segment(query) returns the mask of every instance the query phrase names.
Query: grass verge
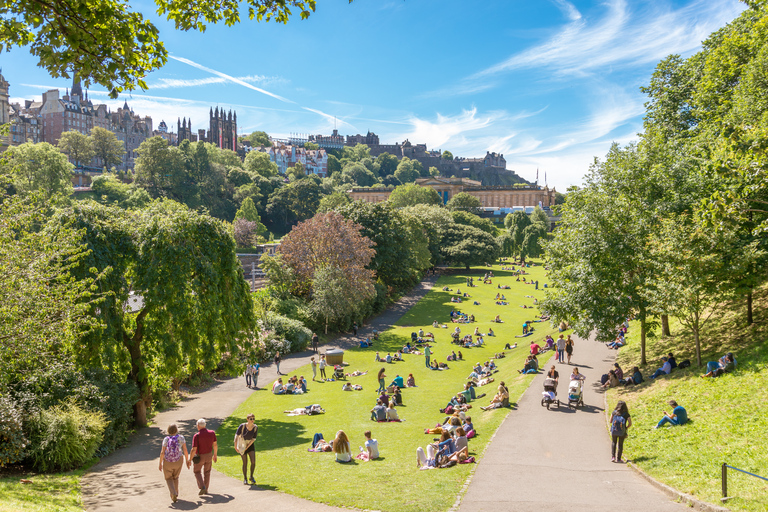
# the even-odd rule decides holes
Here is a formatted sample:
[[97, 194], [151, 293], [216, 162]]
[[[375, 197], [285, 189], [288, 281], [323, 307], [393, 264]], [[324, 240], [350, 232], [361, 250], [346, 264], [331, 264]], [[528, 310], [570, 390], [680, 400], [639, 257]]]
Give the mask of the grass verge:
[[[71, 472], [44, 475], [22, 473], [0, 476], [0, 512], [79, 512], [83, 510], [80, 481], [82, 476], [96, 459], [95, 459], [85, 467]], [[26, 479], [31, 483], [21, 483]]]
[[[543, 296], [544, 272], [541, 266], [528, 269], [531, 278], [540, 280], [540, 289], [520, 281], [498, 266], [472, 272], [477, 287], [465, 288], [466, 275], [441, 276], [434, 288], [408, 312], [371, 348], [350, 350], [345, 353], [348, 371], [361, 370], [369, 374], [348, 379], [363, 386], [363, 391], [343, 392], [341, 382], [311, 382], [310, 366], [299, 368], [295, 374], [306, 376], [311, 386], [307, 395], [275, 396], [266, 390], [255, 393], [228, 418], [217, 433], [220, 440], [218, 469], [235, 478], [242, 478], [241, 461], [232, 446], [235, 428], [252, 411], [261, 430], [257, 442], [256, 480], [260, 486], [331, 505], [383, 511], [420, 512], [445, 510], [452, 506], [473, 467], [471, 463], [444, 470], [421, 471], [416, 468], [416, 448], [431, 442], [434, 436], [423, 434], [424, 428], [433, 426], [444, 418], [438, 409], [444, 407], [450, 397], [461, 389], [474, 363], [483, 362], [502, 350], [506, 343], [519, 342], [519, 348], [506, 351], [508, 357], [498, 360], [499, 371], [494, 377], [507, 383], [513, 403], [522, 395], [533, 377], [518, 374], [517, 369], [522, 367], [531, 339], [541, 340], [551, 329], [548, 323], [534, 324], [540, 328], [534, 337], [517, 338], [523, 322], [537, 317], [538, 309], [523, 309], [520, 305], [533, 306], [533, 296]], [[391, 364], [373, 362], [376, 350], [383, 356], [403, 346], [419, 328], [434, 333], [433, 357], [444, 363], [447, 355], [459, 347], [451, 344], [450, 333], [457, 324], [451, 324], [449, 314], [453, 308], [476, 316], [476, 323], [460, 325], [463, 333], [473, 332], [475, 327], [486, 333], [491, 326], [497, 335], [486, 339], [486, 347], [461, 349], [465, 360], [449, 363], [450, 370], [433, 371], [426, 369], [424, 356], [406, 354], [405, 361]], [[363, 442], [363, 431], [370, 429], [379, 442], [381, 458], [372, 462], [343, 465], [334, 463], [332, 454], [306, 452], [314, 433], [321, 432], [326, 439], [332, 439], [340, 428], [350, 436], [354, 453]], [[386, 367], [387, 384], [398, 374], [404, 377], [413, 372], [418, 387], [403, 391], [404, 406], [398, 408], [402, 423], [374, 423], [369, 420], [370, 410], [375, 404], [376, 374], [381, 367]], [[469, 413], [480, 436], [470, 441], [470, 454], [482, 456], [493, 434], [509, 411], [505, 409], [483, 412], [479, 408], [493, 396], [497, 382], [478, 389], [491, 396], [475, 401]], [[282, 412], [314, 403], [321, 404], [327, 411], [326, 415], [288, 417]], [[473, 296], [459, 304], [450, 302], [458, 289]], [[491, 284], [484, 285], [477, 277], [490, 269], [496, 275]], [[496, 305], [493, 298], [503, 292], [510, 305]], [[432, 327], [433, 319], [450, 326], [446, 329]], [[499, 284], [512, 286], [507, 291], [496, 288]], [[491, 322], [499, 314], [503, 324]], [[452, 292], [442, 291], [443, 286], [451, 288]]]
[[[716, 319], [711, 320], [702, 339], [702, 363], [715, 360], [728, 351], [734, 351], [738, 365], [735, 372], [715, 379], [700, 379], [705, 370], [696, 366], [692, 338], [678, 322], [671, 322], [673, 336], [648, 341], [648, 366], [642, 370], [645, 376], [654, 371], [661, 356], [673, 351], [678, 362], [689, 358], [693, 364], [690, 369], [673, 371], [670, 375], [634, 388], [611, 390], [607, 398], [611, 407], [619, 400], [626, 400], [634, 420], [624, 453], [650, 475], [662, 482], [711, 503], [721, 503], [721, 464], [725, 463], [768, 478], [768, 380], [768, 326], [763, 312], [768, 304], [768, 288], [763, 287], [756, 296], [757, 323], [746, 327], [741, 304], [722, 310]], [[723, 504], [732, 510], [755, 511], [768, 511], [768, 482], [734, 471], [728, 470], [728, 490], [732, 498]], [[665, 410], [669, 412], [668, 399], [674, 399], [686, 409], [691, 420], [688, 424], [678, 427], [653, 429]], [[620, 350], [618, 359], [625, 372], [639, 362], [639, 326], [632, 327], [628, 345]]]

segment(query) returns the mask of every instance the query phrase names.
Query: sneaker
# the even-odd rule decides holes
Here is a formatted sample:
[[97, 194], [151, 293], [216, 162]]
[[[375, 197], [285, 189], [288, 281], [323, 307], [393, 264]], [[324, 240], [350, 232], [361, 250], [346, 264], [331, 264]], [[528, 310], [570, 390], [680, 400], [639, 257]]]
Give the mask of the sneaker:
[[175, 503], [177, 502], [177, 494], [176, 496], [175, 494], [171, 496], [172, 502]]
[[206, 494], [206, 488], [204, 487], [202, 487], [199, 491], [198, 495], [202, 495]]
[[246, 479], [244, 479], [243, 483], [245, 484], [243, 485], [248, 485], [248, 480]]
[[612, 457], [611, 460], [611, 462], [616, 462], [616, 458], [614, 457]]
[[252, 476], [250, 479], [250, 483], [251, 485], [255, 485], [256, 483], [255, 479]]

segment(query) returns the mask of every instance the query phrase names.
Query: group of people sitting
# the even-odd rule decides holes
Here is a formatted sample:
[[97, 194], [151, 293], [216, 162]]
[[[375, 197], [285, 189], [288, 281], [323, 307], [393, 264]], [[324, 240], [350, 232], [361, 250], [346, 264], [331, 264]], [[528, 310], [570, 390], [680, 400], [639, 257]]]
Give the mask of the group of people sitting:
[[393, 355], [389, 353], [383, 358], [380, 356], [379, 352], [376, 352], [375, 357], [375, 362], [382, 362], [391, 363], [397, 361], [403, 361], [402, 355], [404, 351], [399, 350]]
[[[340, 430], [336, 433], [335, 438], [329, 442], [324, 439], [322, 433], [316, 433], [313, 437], [312, 446], [308, 451], [321, 452], [333, 452], [335, 455], [335, 461], [339, 463], [348, 463], [352, 462], [353, 458], [350, 445], [350, 440], [344, 431]], [[364, 444], [365, 448], [355, 458], [359, 460], [370, 461], [379, 458], [379, 449], [377, 440], [372, 438], [372, 432], [367, 430], [364, 434], [365, 441]]]
[[283, 384], [282, 378], [278, 378], [272, 385], [272, 390], [273, 394], [302, 394], [307, 392], [307, 383], [304, 376], [298, 377], [294, 375], [293, 377], [289, 378], [287, 383]]
[[476, 341], [473, 341], [473, 335], [467, 335], [461, 338], [460, 339], [457, 335], [453, 337], [453, 342], [462, 346], [466, 348], [476, 347], [480, 347], [484, 345], [483, 335], [478, 335]]
[[379, 422], [398, 422], [402, 421], [399, 417], [396, 407], [395, 398], [399, 393], [399, 388], [396, 394], [391, 400], [386, 401], [386, 399], [378, 398], [376, 404], [371, 411], [371, 420]]
[[468, 440], [474, 436], [474, 429], [470, 418], [462, 412], [452, 416], [445, 424], [432, 429], [426, 429], [425, 433], [440, 434], [440, 438], [435, 438], [435, 442], [427, 445], [426, 452], [422, 447], [417, 448], [417, 464], [421, 469], [444, 468], [451, 467], [459, 463], [474, 462], [474, 458], [469, 456], [468, 445]]
[[725, 373], [733, 371], [736, 366], [736, 361], [732, 352], [728, 352], [717, 361], [712, 361], [707, 363], [707, 372], [701, 376], [702, 378], [711, 377], [719, 377]]
[[522, 370], [518, 370], [518, 373], [528, 374], [531, 373], [538, 373], [539, 369], [539, 363], [536, 354], [529, 354], [527, 357]]

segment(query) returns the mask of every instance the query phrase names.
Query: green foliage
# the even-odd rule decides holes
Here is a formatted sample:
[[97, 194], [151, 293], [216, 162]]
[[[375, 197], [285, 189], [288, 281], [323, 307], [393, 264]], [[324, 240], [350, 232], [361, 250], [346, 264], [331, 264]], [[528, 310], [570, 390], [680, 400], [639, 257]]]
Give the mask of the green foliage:
[[95, 155], [92, 138], [76, 130], [63, 132], [58, 142], [58, 146], [61, 152], [65, 153], [76, 166], [89, 164]]
[[396, 208], [400, 208], [420, 204], [441, 205], [442, 201], [439, 196], [436, 190], [430, 187], [424, 187], [410, 183], [406, 183], [395, 188], [389, 196], [388, 201]]
[[491, 220], [487, 219], [483, 219], [472, 213], [462, 210], [452, 210], [450, 213], [455, 223], [472, 226], [492, 235], [495, 235], [496, 229]]
[[430, 253], [430, 266], [436, 265], [442, 261], [442, 257], [440, 253], [440, 249], [444, 232], [448, 226], [454, 224], [454, 220], [450, 212], [439, 206], [422, 204], [418, 205], [406, 207], [401, 210], [404, 215], [419, 222], [420, 226], [420, 231], [417, 235], [427, 239], [427, 248]]
[[289, 352], [301, 352], [307, 348], [311, 339], [312, 333], [301, 321], [284, 316], [274, 312], [268, 312], [264, 323], [265, 327], [273, 330], [279, 337], [290, 341]]
[[379, 155], [376, 159], [376, 161], [379, 167], [379, 174], [382, 176], [393, 175], [397, 169], [399, 162], [395, 156], [385, 152]]
[[320, 185], [314, 179], [303, 179], [289, 183], [286, 187], [276, 188], [270, 196], [266, 208], [264, 219], [272, 231], [283, 233], [290, 231], [291, 227], [298, 222], [311, 218], [318, 210], [322, 193]]
[[113, 174], [102, 174], [104, 175], [94, 177], [91, 186], [93, 192], [97, 200], [105, 204], [117, 203], [119, 207], [126, 209], [140, 209], [145, 207], [151, 202], [151, 198], [145, 189], [130, 185], [121, 181]]
[[452, 197], [445, 205], [448, 210], [453, 211], [463, 211], [477, 215], [480, 213], [481, 203], [479, 199], [465, 192], [459, 192]]
[[461, 224], [452, 224], [445, 231], [440, 250], [443, 262], [465, 266], [467, 270], [472, 266], [483, 266], [494, 261], [498, 256], [500, 248], [495, 237], [477, 228]]
[[353, 162], [346, 166], [345, 166], [342, 172], [342, 177], [348, 182], [360, 187], [368, 187], [378, 182], [377, 181], [376, 176], [361, 163]]
[[451, 152], [447, 150], [444, 150], [442, 154], [442, 158], [446, 160], [453, 160], [453, 156]]
[[101, 441], [106, 423], [103, 413], [88, 412], [73, 401], [41, 411], [30, 418], [30, 444], [29, 455], [36, 470], [44, 472], [74, 469], [82, 465], [93, 457]]
[[23, 430], [23, 411], [7, 396], [0, 396], [0, 468], [21, 461], [25, 455], [25, 448], [28, 442]]
[[118, 165], [122, 163], [125, 152], [124, 144], [118, 140], [115, 133], [104, 128], [98, 127], [93, 127], [90, 134], [94, 153], [96, 158], [99, 159], [99, 163], [104, 169], [109, 169], [114, 165]]
[[266, 132], [262, 131], [255, 131], [246, 137], [251, 143], [255, 147], [269, 147], [272, 145], [269, 136]]
[[246, 156], [243, 165], [244, 169], [252, 175], [257, 174], [267, 178], [277, 176], [279, 172], [276, 164], [270, 160], [269, 156], [265, 153], [256, 151], [250, 151]]
[[404, 157], [399, 163], [395, 172], [394, 173], [394, 177], [398, 179], [401, 183], [406, 184], [415, 182], [416, 179], [420, 177], [419, 171], [414, 168], [414, 161], [406, 157]]
[[0, 162], [0, 175], [5, 174], [10, 176], [16, 191], [22, 195], [29, 195], [35, 193], [41, 193], [46, 199], [58, 194], [70, 195], [73, 189], [71, 180], [73, 165], [69, 163], [66, 156], [59, 152], [57, 148], [47, 143], [32, 144], [28, 142], [17, 146], [11, 146], [5, 152]]
[[326, 213], [330, 211], [333, 211], [340, 207], [351, 203], [352, 201], [348, 193], [340, 191], [335, 191], [330, 194], [323, 197], [320, 201], [317, 213]]

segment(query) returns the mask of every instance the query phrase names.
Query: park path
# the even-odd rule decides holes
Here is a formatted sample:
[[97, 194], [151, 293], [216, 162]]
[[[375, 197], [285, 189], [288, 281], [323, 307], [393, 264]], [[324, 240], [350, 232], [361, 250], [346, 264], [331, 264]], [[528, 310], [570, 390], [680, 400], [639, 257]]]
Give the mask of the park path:
[[[208, 427], [215, 430], [244, 401], [255, 391], [246, 387], [244, 377], [219, 380], [206, 390], [188, 397], [172, 408], [157, 414], [153, 419], [153, 425], [140, 429], [130, 439], [128, 445], [100, 460], [82, 479], [82, 492], [85, 509], [90, 512], [132, 512], [166, 510], [194, 510], [203, 505], [212, 512], [225, 512], [245, 510], [298, 510], [312, 512], [342, 510], [302, 499], [283, 493], [243, 484], [240, 480], [228, 477], [213, 469], [209, 495], [199, 496], [192, 471], [184, 469], [181, 476], [179, 501], [175, 504], [170, 503], [168, 490], [158, 466], [160, 449], [165, 427], [175, 422], [191, 450], [191, 437], [196, 431], [196, 418], [206, 418]], [[375, 328], [381, 331], [389, 327], [430, 291], [438, 276], [429, 276], [397, 302], [360, 329], [358, 335], [365, 335]], [[308, 363], [313, 351], [285, 356], [280, 366], [283, 374], [289, 373]], [[358, 338], [350, 335], [340, 336], [320, 347], [321, 352], [333, 348], [349, 348], [358, 344]], [[259, 386], [269, 386], [278, 378], [274, 364], [266, 364], [260, 369]], [[219, 443], [227, 443], [231, 440], [219, 439]]]
[[[610, 440], [605, 429], [602, 393], [592, 386], [612, 363], [615, 353], [593, 341], [578, 339], [573, 359], [589, 378], [585, 391], [586, 409], [568, 413], [567, 407], [550, 411], [540, 406], [541, 374], [518, 403], [518, 409], [510, 413], [497, 432], [476, 470], [458, 509], [469, 512], [546, 510], [551, 512], [606, 511], [637, 511], [682, 512], [682, 506], [674, 503], [624, 465], [610, 463]], [[192, 472], [183, 469], [179, 501], [172, 505], [158, 463], [162, 431], [169, 424], [176, 422], [190, 447], [197, 417], [206, 417], [210, 428], [216, 429], [252, 392], [240, 377], [218, 381], [207, 390], [188, 397], [176, 406], [155, 416], [153, 425], [139, 430], [125, 447], [100, 460], [82, 479], [84, 507], [91, 512], [135, 512], [165, 510], [195, 510], [202, 506], [214, 512], [249, 510], [296, 510], [314, 512], [341, 510], [264, 488], [243, 485], [239, 479], [228, 477], [213, 469], [209, 496], [198, 496]], [[364, 335], [374, 328], [383, 330], [394, 323], [431, 289], [436, 279], [432, 275], [362, 329], [359, 334]], [[284, 374], [308, 363], [312, 352], [287, 356], [280, 365]], [[321, 350], [356, 346], [357, 338], [344, 335], [322, 346]], [[261, 367], [260, 385], [268, 385], [278, 377], [273, 364]], [[561, 399], [565, 395], [569, 369], [567, 365], [559, 365], [561, 375]], [[497, 410], [486, 414], [504, 414]]]
[[[572, 362], [587, 377], [584, 389], [584, 406], [575, 411], [567, 408], [568, 382], [573, 366], [555, 363], [554, 352], [543, 368], [549, 369], [554, 363], [559, 373], [558, 399], [565, 400], [565, 405], [549, 410], [541, 406], [544, 374], [537, 375], [511, 414], [503, 422], [478, 465], [459, 507], [459, 512], [505, 511], [592, 512], [681, 512], [689, 508], [672, 501], [625, 464], [612, 463], [610, 438], [606, 428], [605, 399], [599, 377], [613, 367], [616, 352], [593, 340], [574, 338], [576, 342]], [[625, 448], [632, 445], [632, 432], [630, 427]]]

